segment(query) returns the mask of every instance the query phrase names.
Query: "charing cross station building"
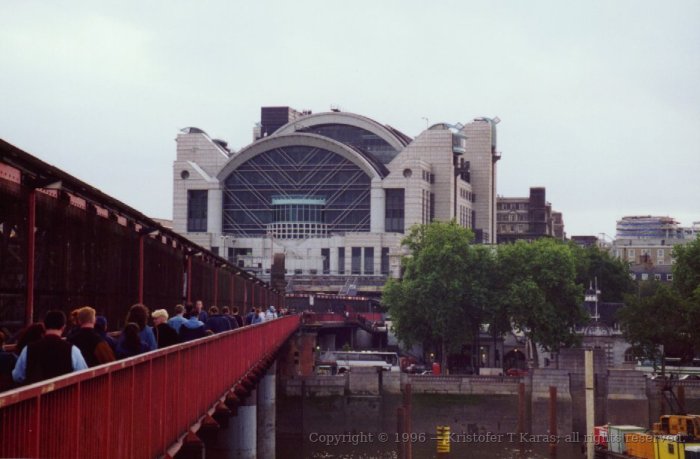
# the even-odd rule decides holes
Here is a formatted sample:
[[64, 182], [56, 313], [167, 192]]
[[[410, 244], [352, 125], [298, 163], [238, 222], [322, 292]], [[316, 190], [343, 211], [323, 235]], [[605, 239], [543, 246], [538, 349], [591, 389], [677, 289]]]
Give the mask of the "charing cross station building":
[[174, 189], [173, 229], [223, 257], [263, 278], [269, 278], [275, 254], [284, 253], [287, 289], [311, 292], [377, 294], [388, 277], [400, 277], [401, 240], [413, 225], [452, 220], [474, 231], [478, 243], [496, 243], [496, 165], [500, 157], [496, 142], [497, 119], [479, 118], [464, 124], [437, 123], [412, 138], [392, 127], [360, 115], [334, 110], [323, 113], [300, 112], [288, 107], [262, 107], [260, 122], [254, 128], [254, 142], [238, 151], [231, 151], [224, 141], [211, 138], [201, 128], [184, 128], [177, 136], [177, 156], [173, 167]]

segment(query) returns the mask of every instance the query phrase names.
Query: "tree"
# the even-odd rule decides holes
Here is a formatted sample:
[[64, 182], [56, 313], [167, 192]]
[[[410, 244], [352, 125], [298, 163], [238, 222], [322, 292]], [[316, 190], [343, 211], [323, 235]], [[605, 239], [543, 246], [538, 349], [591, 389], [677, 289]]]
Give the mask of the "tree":
[[576, 260], [576, 282], [585, 288], [597, 278], [598, 288], [601, 292], [601, 301], [610, 302], [622, 302], [625, 294], [629, 294], [635, 291], [635, 285], [629, 274], [629, 268], [627, 263], [612, 256], [609, 251], [603, 250], [598, 247], [581, 247], [573, 243], [569, 243]]
[[572, 249], [568, 245], [549, 239], [541, 239], [530, 243], [519, 241], [513, 244], [498, 246], [498, 270], [500, 281], [496, 287], [499, 309], [506, 312], [514, 328], [523, 332], [532, 345], [534, 364], [538, 362], [536, 349], [538, 344], [547, 350], [556, 351], [561, 347], [573, 344], [576, 339], [573, 329], [574, 325], [581, 322], [586, 316], [581, 304], [583, 287], [576, 283], [576, 261]]
[[673, 269], [673, 285], [682, 296], [689, 299], [694, 294], [700, 297], [700, 261], [700, 235], [696, 240], [691, 243], [682, 245], [676, 245], [673, 250], [673, 255], [675, 262]]
[[491, 290], [488, 281], [491, 274], [489, 267], [493, 265], [493, 257], [488, 247], [472, 245], [473, 235], [471, 231], [461, 227], [453, 221], [449, 223], [434, 222], [429, 225], [414, 226], [403, 242], [412, 253], [403, 260], [404, 274], [402, 280], [390, 280], [384, 288], [383, 302], [389, 308], [397, 337], [407, 345], [418, 342], [431, 343], [440, 350], [443, 370], [446, 366], [447, 351], [460, 349], [463, 342], [468, 342], [477, 336]]
[[681, 358], [685, 360], [692, 359], [693, 342], [697, 334], [695, 326], [697, 314], [696, 310], [690, 302], [686, 300], [671, 286], [655, 281], [640, 282], [638, 294], [625, 296], [625, 305], [618, 313], [624, 338], [631, 344], [636, 355], [642, 357], [657, 361], [662, 357], [662, 345], [663, 354]]

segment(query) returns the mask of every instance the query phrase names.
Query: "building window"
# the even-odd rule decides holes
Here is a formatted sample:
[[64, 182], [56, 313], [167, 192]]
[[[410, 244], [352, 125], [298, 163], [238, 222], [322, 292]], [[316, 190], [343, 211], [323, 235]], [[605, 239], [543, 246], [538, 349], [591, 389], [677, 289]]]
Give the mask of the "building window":
[[648, 273], [642, 273], [641, 276], [641, 280], [648, 280]]
[[207, 232], [207, 208], [208, 194], [207, 190], [188, 190], [187, 203], [187, 232]]
[[374, 275], [374, 251], [373, 247], [364, 247], [364, 273], [370, 275]]
[[658, 274], [658, 273], [654, 275], [655, 279], [656, 280], [660, 281], [661, 279], [661, 274]]
[[663, 258], [665, 256], [665, 252], [664, 249], [657, 249], [657, 257], [659, 258]]
[[435, 195], [434, 193], [430, 193], [430, 208], [429, 213], [430, 217], [429, 220], [430, 222], [434, 221], [435, 217]]
[[386, 189], [385, 224], [385, 232], [391, 232], [404, 233], [404, 210], [405, 206], [404, 201], [404, 189]]
[[361, 274], [361, 247], [351, 247], [351, 274]]
[[628, 249], [628, 259], [630, 260], [634, 260], [635, 256], [635, 249]]
[[343, 247], [339, 247], [338, 250], [338, 273], [341, 274], [345, 274], [345, 248]]
[[673, 281], [673, 275], [671, 274], [667, 274], [666, 277], [667, 281]]
[[384, 275], [388, 275], [389, 273], [389, 248], [385, 247], [384, 246], [381, 250], [381, 274]]
[[322, 265], [322, 270], [323, 274], [330, 274], [330, 249], [326, 248], [321, 249]]

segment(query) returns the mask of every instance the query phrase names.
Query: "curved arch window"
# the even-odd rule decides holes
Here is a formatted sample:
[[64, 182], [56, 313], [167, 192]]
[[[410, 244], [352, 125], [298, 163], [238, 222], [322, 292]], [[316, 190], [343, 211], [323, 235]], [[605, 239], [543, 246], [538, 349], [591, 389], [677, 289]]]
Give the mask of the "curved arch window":
[[332, 232], [368, 232], [370, 220], [370, 177], [357, 165], [337, 154], [323, 149], [307, 146], [290, 146], [263, 152], [242, 164], [225, 179], [223, 203], [223, 232], [242, 236], [261, 236], [271, 232], [285, 238], [301, 238], [325, 235]]
[[387, 164], [399, 153], [391, 145], [379, 136], [365, 129], [354, 126], [342, 124], [327, 124], [323, 125], [312, 126], [298, 131], [303, 132], [321, 135], [337, 141], [360, 149], [373, 155], [383, 164]]

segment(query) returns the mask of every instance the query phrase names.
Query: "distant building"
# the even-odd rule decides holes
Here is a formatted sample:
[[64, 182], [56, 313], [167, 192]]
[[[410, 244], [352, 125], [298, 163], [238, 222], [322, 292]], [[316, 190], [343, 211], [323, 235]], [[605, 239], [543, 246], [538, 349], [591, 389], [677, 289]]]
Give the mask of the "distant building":
[[262, 107], [260, 122], [254, 127], [254, 142], [239, 151], [231, 152], [225, 142], [211, 138], [199, 128], [187, 128], [177, 135], [177, 155], [173, 171], [174, 192], [173, 229], [264, 279], [269, 275], [274, 254], [284, 253], [288, 291], [378, 294], [388, 276], [400, 276], [401, 240], [412, 225], [454, 219], [459, 224], [474, 231], [478, 242], [495, 244], [496, 198], [496, 164], [500, 156], [496, 149], [496, 119], [478, 118], [466, 124], [437, 123], [412, 138], [393, 128], [363, 116], [334, 109], [330, 112], [314, 114], [285, 107]]
[[546, 191], [544, 187], [531, 187], [529, 197], [497, 197], [497, 243], [505, 243], [520, 240], [530, 241], [545, 237], [551, 237], [563, 240], [565, 237], [563, 217], [561, 212], [552, 211], [552, 204], [546, 201]]
[[692, 227], [682, 227], [675, 219], [665, 216], [627, 216], [617, 221], [616, 237], [612, 244], [611, 249], [613, 256], [626, 261], [630, 264], [630, 274], [634, 280], [647, 280], [672, 281], [673, 249], [675, 245], [688, 243], [694, 241], [700, 233], [700, 222], [695, 222]]
[[578, 236], [573, 236], [569, 239], [574, 243], [585, 248], [599, 246], [600, 242], [598, 236], [586, 235], [576, 235]]

